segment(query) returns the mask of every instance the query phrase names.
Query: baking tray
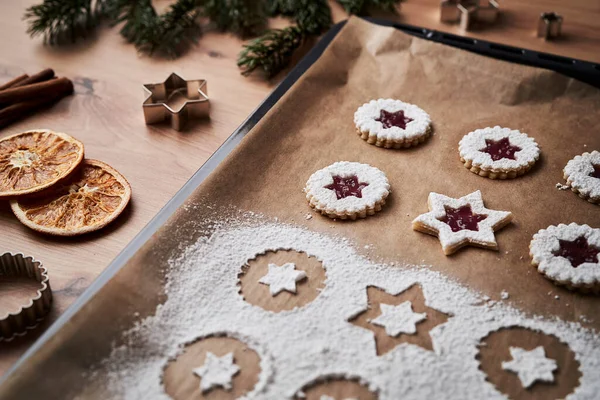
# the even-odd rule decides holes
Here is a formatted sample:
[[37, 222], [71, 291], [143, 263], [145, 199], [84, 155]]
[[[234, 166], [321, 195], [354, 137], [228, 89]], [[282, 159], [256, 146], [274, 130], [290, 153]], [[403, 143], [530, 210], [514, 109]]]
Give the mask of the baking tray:
[[[342, 22], [335, 25], [296, 66], [267, 98], [241, 125], [205, 163], [148, 224], [126, 247], [75, 302], [65, 311], [8, 371], [0, 381], [0, 385], [4, 383], [10, 375], [33, 355], [81, 309], [127, 262], [173, 214], [221, 162], [232, 152], [245, 136], [264, 116], [321, 55], [346, 23]], [[398, 23], [376, 19], [368, 19], [370, 22], [385, 26], [391, 26], [413, 36], [455, 47], [493, 58], [553, 70], [600, 88], [600, 66], [592, 63], [557, 56], [454, 35]]]

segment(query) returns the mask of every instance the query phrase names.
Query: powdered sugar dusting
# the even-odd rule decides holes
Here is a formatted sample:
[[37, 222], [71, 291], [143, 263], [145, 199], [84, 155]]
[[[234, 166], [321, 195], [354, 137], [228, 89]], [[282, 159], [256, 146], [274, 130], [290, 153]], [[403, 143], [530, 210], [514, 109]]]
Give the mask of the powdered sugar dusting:
[[[234, 223], [228, 222], [184, 250], [171, 260], [167, 286], [167, 301], [156, 308], [156, 314], [142, 320], [124, 335], [127, 345], [115, 348], [101, 366], [108, 374], [97, 374], [109, 396], [131, 399], [168, 399], [161, 382], [162, 370], [168, 361], [182, 352], [184, 344], [208, 335], [226, 332], [248, 344], [261, 357], [261, 372], [258, 384], [245, 398], [280, 399], [291, 397], [309, 382], [324, 376], [360, 377], [380, 399], [465, 398], [499, 399], [504, 397], [485, 377], [476, 360], [477, 346], [483, 337], [502, 327], [521, 326], [555, 335], [575, 352], [583, 377], [570, 398], [593, 398], [600, 389], [600, 336], [578, 324], [527, 316], [501, 303], [483, 302], [480, 295], [428, 269], [397, 263], [397, 267], [373, 262], [359, 255], [348, 240], [317, 233], [298, 227], [275, 223]], [[292, 249], [320, 259], [326, 271], [325, 287], [316, 299], [303, 307], [277, 313], [269, 312], [245, 302], [238, 292], [237, 276], [245, 262], [260, 254], [279, 249]], [[420, 283], [428, 306], [451, 315], [447, 322], [429, 331], [433, 344], [433, 352], [411, 344], [402, 344], [381, 356], [376, 355], [373, 333], [351, 324], [347, 321], [367, 306], [367, 286], [377, 286], [392, 294], [401, 292], [416, 283]]]

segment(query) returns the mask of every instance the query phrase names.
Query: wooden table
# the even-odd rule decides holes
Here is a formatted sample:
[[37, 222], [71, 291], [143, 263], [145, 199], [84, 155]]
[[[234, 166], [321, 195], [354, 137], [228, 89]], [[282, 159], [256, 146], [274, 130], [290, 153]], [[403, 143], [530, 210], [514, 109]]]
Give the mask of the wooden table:
[[[6, 128], [0, 132], [2, 136], [33, 128], [45, 128], [70, 133], [85, 143], [87, 157], [106, 161], [127, 177], [133, 188], [132, 202], [124, 214], [112, 225], [102, 231], [81, 238], [60, 239], [39, 235], [18, 223], [6, 203], [0, 204], [0, 222], [3, 228], [0, 237], [0, 251], [24, 252], [42, 261], [48, 269], [54, 294], [53, 310], [40, 329], [14, 341], [0, 344], [0, 374], [21, 355], [43, 330], [64, 311], [174, 194], [274, 87], [278, 80], [267, 82], [258, 77], [243, 78], [234, 63], [243, 41], [228, 34], [206, 33], [198, 45], [184, 57], [175, 61], [150, 58], [138, 55], [132, 46], [123, 42], [116, 29], [103, 29], [96, 38], [63, 48], [49, 48], [28, 37], [22, 17], [26, 7], [36, 1], [18, 1], [2, 0], [0, 31], [3, 35], [3, 58], [0, 62], [0, 82], [25, 72], [34, 73], [45, 67], [53, 67], [59, 75], [74, 79], [77, 94], [51, 109]], [[574, 0], [561, 4], [548, 0], [504, 0], [501, 4], [502, 13], [497, 25], [466, 35], [520, 47], [553, 53], [600, 63], [600, 0]], [[144, 124], [141, 103], [143, 99], [142, 83], [162, 82], [173, 70], [186, 78], [207, 78], [212, 107], [210, 121], [199, 122], [186, 132], [177, 132], [166, 126], [148, 126]], [[458, 26], [438, 23], [438, 0], [404, 0], [398, 20], [410, 24], [456, 33], [460, 32]], [[564, 39], [554, 42], [546, 42], [535, 37], [537, 18], [541, 11], [554, 11], [564, 16]], [[31, 287], [6, 283], [0, 286], [0, 308], [30, 294]], [[340, 6], [332, 3], [336, 22], [347, 18]], [[161, 1], [157, 6], [164, 7], [169, 2]]]

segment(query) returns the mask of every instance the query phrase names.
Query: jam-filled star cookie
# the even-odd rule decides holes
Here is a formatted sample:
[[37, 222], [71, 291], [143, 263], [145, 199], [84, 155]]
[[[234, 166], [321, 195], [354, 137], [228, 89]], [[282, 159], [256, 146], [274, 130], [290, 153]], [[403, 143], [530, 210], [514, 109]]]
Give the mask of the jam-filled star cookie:
[[355, 162], [342, 161], [335, 163], [312, 174], [308, 180], [305, 189], [306, 197], [311, 207], [331, 218], [348, 219], [364, 218], [368, 215], [372, 215], [376, 212], [381, 210], [390, 192], [390, 186], [387, 178], [383, 172], [372, 166]]
[[539, 158], [540, 150], [534, 139], [517, 130], [496, 126], [476, 130], [465, 135], [459, 143], [459, 151], [461, 160], [467, 169], [476, 174], [493, 179], [510, 179], [524, 174], [530, 170]]
[[411, 224], [414, 230], [433, 235], [439, 238], [443, 250], [446, 255], [452, 254], [464, 246], [470, 245], [488, 249], [498, 250], [494, 232], [511, 223], [512, 217], [511, 212], [492, 210], [485, 208], [480, 190], [457, 199], [436, 193], [430, 193], [428, 199], [429, 212], [418, 216]]
[[596, 151], [589, 153], [584, 153], [577, 156], [568, 162], [563, 171], [567, 184], [573, 192], [577, 193], [582, 198], [590, 202], [600, 204], [600, 152]]
[[538, 271], [556, 284], [566, 286], [571, 289], [575, 289], [585, 292], [600, 292], [600, 229], [594, 229], [587, 225], [579, 225], [574, 222], [568, 225], [562, 224], [542, 229], [535, 234], [530, 244], [530, 254], [532, 258], [532, 264], [537, 267]]
[[431, 118], [424, 110], [415, 105], [392, 99], [377, 99], [364, 104], [358, 108], [354, 115], [354, 120], [359, 136], [368, 143], [387, 148], [408, 148], [424, 142], [431, 132]]

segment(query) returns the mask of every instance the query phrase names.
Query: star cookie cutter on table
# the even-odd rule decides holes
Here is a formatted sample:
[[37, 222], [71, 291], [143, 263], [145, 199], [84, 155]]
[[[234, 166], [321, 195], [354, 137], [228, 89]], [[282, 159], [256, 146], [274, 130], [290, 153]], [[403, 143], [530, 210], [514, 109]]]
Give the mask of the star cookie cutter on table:
[[495, 0], [442, 0], [440, 3], [440, 21], [450, 23], [460, 22], [460, 26], [462, 30], [467, 31], [471, 29], [474, 21], [482, 23], [490, 24], [495, 22], [498, 16], [499, 10], [499, 3]]
[[537, 37], [542, 37], [546, 40], [554, 39], [560, 37], [562, 27], [563, 17], [559, 15], [554, 12], [542, 12], [539, 18], [537, 33]]
[[18, 310], [14, 312], [10, 312], [5, 315], [0, 315], [0, 342], [5, 341], [9, 341], [18, 336], [22, 336], [35, 327], [48, 313], [51, 307], [52, 301], [52, 294], [46, 269], [41, 262], [20, 253], [15, 254], [7, 252], [0, 256], [0, 276], [11, 277], [24, 277], [29, 278], [38, 282], [42, 285], [28, 303], [24, 305]]
[[182, 130], [190, 119], [204, 117], [208, 117], [210, 108], [209, 98], [207, 92], [207, 81], [202, 79], [198, 80], [185, 80], [176, 73], [172, 73], [163, 83], [151, 84], [144, 84], [144, 89], [147, 95], [143, 103], [143, 110], [146, 124], [150, 124], [159, 123], [165, 121], [170, 121], [172, 128], [178, 131]]

